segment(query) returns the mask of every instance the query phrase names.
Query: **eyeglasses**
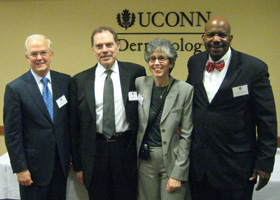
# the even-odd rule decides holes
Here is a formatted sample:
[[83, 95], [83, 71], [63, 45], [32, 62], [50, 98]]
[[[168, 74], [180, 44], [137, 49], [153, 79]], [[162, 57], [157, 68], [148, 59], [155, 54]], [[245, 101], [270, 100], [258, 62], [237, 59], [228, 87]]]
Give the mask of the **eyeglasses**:
[[35, 59], [38, 57], [39, 54], [41, 57], [44, 57], [48, 56], [50, 52], [48, 51], [43, 51], [39, 52], [32, 52], [28, 55], [32, 58]]
[[167, 60], [169, 59], [163, 56], [155, 57], [156, 56], [152, 56], [149, 58], [149, 62], [154, 63], [155, 63], [157, 59], [159, 63], [163, 63]]

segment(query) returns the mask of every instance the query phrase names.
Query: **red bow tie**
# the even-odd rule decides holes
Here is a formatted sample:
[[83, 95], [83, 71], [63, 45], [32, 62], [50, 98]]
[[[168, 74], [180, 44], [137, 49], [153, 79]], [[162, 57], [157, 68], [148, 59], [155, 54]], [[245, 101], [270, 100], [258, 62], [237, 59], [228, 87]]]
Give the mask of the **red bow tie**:
[[209, 73], [213, 71], [215, 67], [217, 69], [215, 70], [221, 71], [224, 67], [225, 64], [223, 60], [220, 61], [216, 63], [214, 62], [215, 63], [211, 62], [208, 62], [206, 66], [206, 71]]

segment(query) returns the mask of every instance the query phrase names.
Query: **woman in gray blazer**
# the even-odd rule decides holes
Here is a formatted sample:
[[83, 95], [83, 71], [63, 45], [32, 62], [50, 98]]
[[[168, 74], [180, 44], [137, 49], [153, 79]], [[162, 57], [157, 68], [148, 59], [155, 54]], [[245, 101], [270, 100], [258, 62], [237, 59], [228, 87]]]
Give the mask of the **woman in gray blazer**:
[[140, 200], [177, 200], [190, 199], [188, 183], [189, 161], [189, 153], [191, 141], [191, 133], [193, 128], [192, 109], [193, 87], [187, 83], [175, 79], [169, 74], [174, 67], [177, 56], [176, 51], [170, 41], [158, 38], [151, 41], [147, 46], [145, 54], [145, 59], [153, 76], [142, 77], [136, 78], [136, 87], [138, 94], [139, 128], [137, 138], [137, 149], [139, 176], [139, 182], [138, 187]]

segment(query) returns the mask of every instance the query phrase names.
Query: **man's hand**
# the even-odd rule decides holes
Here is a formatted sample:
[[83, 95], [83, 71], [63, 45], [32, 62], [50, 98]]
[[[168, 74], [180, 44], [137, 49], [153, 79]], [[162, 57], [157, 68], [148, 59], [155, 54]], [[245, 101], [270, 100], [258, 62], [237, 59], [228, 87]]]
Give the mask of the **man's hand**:
[[181, 181], [171, 178], [168, 180], [167, 188], [166, 186], [166, 191], [171, 192], [175, 191], [176, 190], [181, 187]]
[[29, 170], [27, 170], [17, 173], [17, 179], [20, 185], [25, 186], [30, 186], [33, 182], [31, 178], [31, 175]]
[[252, 181], [256, 179], [258, 175], [259, 179], [258, 184], [257, 183], [256, 191], [257, 191], [263, 188], [268, 182], [270, 178], [271, 174], [269, 173], [264, 172], [256, 169], [255, 168], [252, 176], [252, 178], [251, 176], [249, 180]]
[[77, 177], [79, 182], [84, 185], [83, 176], [83, 171], [78, 172], [76, 173], [76, 177]]

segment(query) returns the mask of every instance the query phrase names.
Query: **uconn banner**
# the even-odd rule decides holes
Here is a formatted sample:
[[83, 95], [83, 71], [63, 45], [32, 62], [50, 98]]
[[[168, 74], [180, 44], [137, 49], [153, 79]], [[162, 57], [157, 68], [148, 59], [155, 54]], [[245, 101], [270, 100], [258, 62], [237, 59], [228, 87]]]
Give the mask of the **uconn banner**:
[[[118, 33], [121, 44], [120, 51], [126, 51], [137, 52], [145, 50], [146, 46], [149, 42], [149, 36], [154, 36], [153, 38], [159, 37], [163, 37], [169, 39], [174, 42], [173, 44], [174, 48], [178, 51], [184, 51], [193, 52], [193, 55], [202, 51], [201, 35], [203, 34], [204, 24], [210, 19], [211, 11], [201, 12], [195, 11], [187, 12], [160, 12], [162, 11], [154, 12], [133, 12], [125, 8], [122, 12], [118, 13], [116, 17], [116, 24], [124, 30]], [[197, 42], [189, 40], [191, 35]], [[129, 36], [138, 36], [136, 37], [127, 37]]]

